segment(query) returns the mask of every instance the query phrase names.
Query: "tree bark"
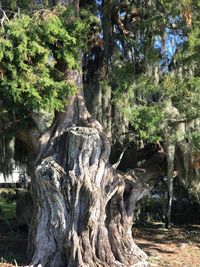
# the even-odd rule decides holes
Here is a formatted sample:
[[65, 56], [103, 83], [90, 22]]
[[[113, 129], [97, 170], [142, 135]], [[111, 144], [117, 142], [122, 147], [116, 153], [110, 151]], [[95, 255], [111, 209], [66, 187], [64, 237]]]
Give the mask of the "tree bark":
[[166, 218], [166, 222], [165, 224], [166, 228], [170, 228], [171, 226], [171, 212], [172, 208], [173, 194], [173, 175], [174, 167], [175, 149], [175, 144], [171, 143], [172, 144], [167, 144], [167, 176], [168, 194], [168, 198]]
[[49, 157], [42, 159], [41, 163], [36, 167], [34, 178], [32, 184], [32, 191], [35, 207], [30, 234], [30, 252], [32, 256], [31, 266], [41, 266], [96, 267], [113, 267], [148, 266], [146, 254], [138, 248], [133, 241], [131, 228], [132, 224], [133, 208], [136, 202], [142, 195], [144, 191], [136, 182], [131, 175], [125, 176], [112, 168], [108, 161], [110, 148], [106, 138], [99, 130], [89, 127], [70, 127], [62, 134], [61, 138], [63, 146], [57, 151]]
[[[35, 157], [31, 190], [34, 206], [33, 215], [29, 233], [29, 251], [31, 259], [30, 266], [55, 267], [67, 266], [72, 267], [140, 267], [148, 266], [146, 254], [134, 243], [131, 232], [133, 212], [136, 201], [142, 197], [145, 192], [142, 183], [137, 181], [136, 177], [132, 174], [125, 174], [117, 172], [109, 163], [110, 147], [108, 140], [102, 131], [102, 127], [89, 113], [86, 108], [83, 94], [82, 75], [80, 71], [63, 69], [64, 79], [74, 81], [78, 89], [77, 94], [70, 99], [63, 112], [56, 112], [52, 126], [37, 139], [33, 141]], [[69, 1], [78, 12], [79, 1]], [[34, 140], [34, 135], [30, 135]]]

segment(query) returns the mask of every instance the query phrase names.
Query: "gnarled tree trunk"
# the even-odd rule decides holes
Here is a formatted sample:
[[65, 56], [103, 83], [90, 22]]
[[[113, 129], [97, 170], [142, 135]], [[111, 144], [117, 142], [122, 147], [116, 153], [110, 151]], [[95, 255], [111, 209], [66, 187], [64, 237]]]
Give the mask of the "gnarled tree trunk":
[[32, 185], [32, 191], [35, 204], [35, 216], [33, 217], [30, 240], [30, 248], [32, 256], [32, 266], [65, 266], [73, 267], [86, 266], [92, 267], [103, 266], [112, 267], [121, 266], [125, 267], [136, 266], [147, 266], [147, 257], [145, 253], [141, 251], [133, 241], [131, 228], [132, 224], [133, 208], [136, 202], [142, 195], [143, 191], [132, 178], [124, 176], [116, 171], [108, 162], [109, 154], [109, 145], [106, 138], [101, 132], [94, 128], [81, 126], [83, 127], [69, 127], [65, 132], [61, 134], [59, 142], [62, 142], [62, 146], [59, 144], [60, 149], [52, 149], [53, 154], [46, 158], [42, 159], [41, 163], [36, 167], [35, 174]]
[[[102, 131], [101, 125], [93, 119], [86, 109], [83, 95], [82, 76], [81, 71], [62, 69], [64, 79], [72, 81], [77, 85], [78, 93], [70, 99], [63, 112], [57, 112], [50, 128], [42, 134], [38, 133], [38, 127], [32, 128], [17, 137], [23, 141], [32, 149], [35, 159], [33, 164], [31, 190], [34, 206], [34, 210], [29, 233], [29, 251], [31, 259], [30, 266], [55, 267], [67, 266], [72, 267], [129, 267], [133, 266], [142, 267], [147, 266], [147, 256], [133, 241], [131, 228], [132, 224], [133, 211], [136, 201], [141, 198], [145, 191], [140, 181], [138, 182], [133, 173], [125, 174], [117, 172], [109, 163], [110, 147], [108, 140]], [[79, 1], [71, 0], [67, 2], [73, 4], [77, 13]]]

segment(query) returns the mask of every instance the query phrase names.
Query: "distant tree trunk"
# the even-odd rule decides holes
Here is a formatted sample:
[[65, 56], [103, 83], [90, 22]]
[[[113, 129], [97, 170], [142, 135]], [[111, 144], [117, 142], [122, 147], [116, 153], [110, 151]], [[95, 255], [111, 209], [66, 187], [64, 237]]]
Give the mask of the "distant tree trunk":
[[129, 123], [123, 114], [119, 112], [112, 101], [112, 94], [111, 90], [112, 90], [111, 86], [101, 84], [99, 75], [97, 72], [94, 76], [89, 78], [89, 84], [84, 86], [84, 93], [86, 101], [86, 106], [94, 118], [98, 120], [101, 124], [103, 128], [105, 133], [112, 143], [120, 142], [123, 145], [127, 140], [127, 136], [128, 128]]
[[176, 144], [177, 144], [184, 141], [185, 139], [185, 122], [181, 117], [179, 112], [177, 108], [173, 106], [173, 104], [171, 98], [167, 99], [166, 100], [165, 105], [166, 103], [165, 111], [167, 115], [168, 113], [168, 119], [164, 129], [165, 133], [166, 152], [167, 160], [167, 175], [168, 195], [168, 199], [166, 217], [166, 228], [169, 228], [171, 223], [171, 213], [173, 197], [173, 180], [174, 164], [175, 156]]
[[111, 130], [112, 122], [112, 114], [111, 93], [111, 89], [110, 87], [104, 88], [102, 84], [101, 86], [100, 79], [98, 74], [97, 72], [94, 76], [89, 78], [89, 84], [85, 85], [84, 88], [84, 92], [86, 101], [86, 105], [89, 111], [95, 119], [96, 119], [101, 123], [106, 134], [110, 139], [112, 136], [112, 128]]
[[[97, 41], [93, 45], [90, 52], [85, 59], [85, 63], [87, 66], [87, 70], [86, 81], [84, 85], [84, 91], [86, 103], [86, 106], [94, 118], [98, 120], [101, 124], [106, 134], [112, 143], [119, 141], [123, 145], [126, 135], [123, 133], [127, 132], [128, 126], [128, 121], [123, 114], [119, 112], [113, 102], [112, 87], [107, 81], [110, 70], [110, 65], [111, 59], [113, 55], [115, 47], [115, 41], [113, 33], [113, 23], [112, 18], [111, 11], [115, 5], [113, 1], [102, 1], [101, 5], [102, 19], [102, 25], [103, 35], [101, 40], [99, 35], [94, 33], [93, 38]], [[92, 6], [95, 16], [97, 12], [96, 7], [96, 3], [94, 0], [90, 0], [91, 8]], [[81, 1], [83, 6], [87, 1]], [[98, 44], [101, 42], [102, 46]]]
[[[176, 144], [176, 165], [180, 181], [185, 188], [188, 188], [190, 193], [192, 197], [194, 197], [196, 201], [200, 202], [200, 196], [198, 188], [199, 188], [200, 180], [200, 161], [197, 156], [199, 152], [191, 140], [187, 140], [187, 142], [180, 142]], [[189, 124], [188, 125], [187, 132], [191, 129], [195, 129], [196, 131], [200, 131], [200, 124], [198, 121], [194, 121]]]
[[171, 212], [172, 208], [173, 194], [173, 175], [174, 167], [175, 149], [175, 144], [171, 143], [169, 144], [167, 144], [167, 176], [168, 194], [167, 212], [166, 215], [166, 222], [165, 224], [166, 228], [170, 228], [171, 226]]

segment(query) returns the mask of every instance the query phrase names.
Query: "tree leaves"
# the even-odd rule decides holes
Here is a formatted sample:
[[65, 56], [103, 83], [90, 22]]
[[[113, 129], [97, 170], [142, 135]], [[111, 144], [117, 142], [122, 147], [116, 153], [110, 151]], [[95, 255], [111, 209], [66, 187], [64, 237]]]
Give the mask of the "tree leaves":
[[[82, 34], [85, 22], [77, 18], [70, 17], [69, 23], [67, 23], [68, 19], [67, 15], [72, 13], [63, 6], [58, 6], [53, 10], [44, 10], [36, 12], [32, 16], [24, 15], [17, 16], [5, 23], [4, 30], [0, 30], [0, 67], [1, 71], [0, 88], [0, 93], [4, 104], [4, 108], [12, 109], [13, 112], [20, 109], [20, 105], [28, 113], [44, 109], [48, 111], [55, 110], [62, 110], [69, 96], [76, 92], [76, 88], [74, 84], [70, 83], [63, 78], [64, 72], [68, 69], [77, 69], [81, 66], [77, 59], [79, 55], [79, 44], [83, 43], [82, 38]], [[64, 69], [59, 68], [60, 65], [65, 66]], [[70, 30], [72, 26], [74, 31]], [[88, 28], [88, 24], [85, 28]]]

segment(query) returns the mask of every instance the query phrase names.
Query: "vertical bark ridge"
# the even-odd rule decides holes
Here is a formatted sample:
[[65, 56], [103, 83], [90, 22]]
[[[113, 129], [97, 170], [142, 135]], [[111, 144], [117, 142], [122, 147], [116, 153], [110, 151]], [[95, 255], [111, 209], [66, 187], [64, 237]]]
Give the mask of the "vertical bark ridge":
[[61, 185], [64, 173], [64, 170], [55, 162], [55, 158], [51, 157], [44, 160], [42, 164], [37, 167], [33, 181], [32, 187], [35, 206], [35, 214], [38, 215], [33, 217], [32, 225], [31, 229], [33, 229], [31, 239], [33, 239], [32, 245], [30, 248], [32, 253], [34, 250], [34, 254], [32, 256], [32, 261], [34, 266], [38, 266], [40, 264], [43, 266], [62, 266], [62, 264], [65, 260], [65, 256], [64, 252], [63, 245], [65, 238], [67, 222], [68, 219], [66, 206], [65, 204], [65, 200], [62, 194]]

